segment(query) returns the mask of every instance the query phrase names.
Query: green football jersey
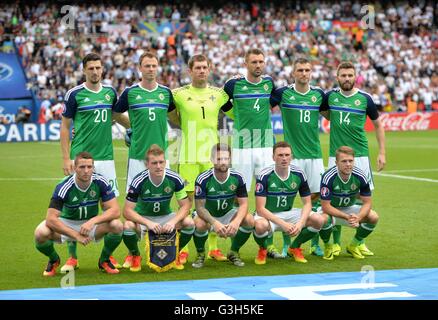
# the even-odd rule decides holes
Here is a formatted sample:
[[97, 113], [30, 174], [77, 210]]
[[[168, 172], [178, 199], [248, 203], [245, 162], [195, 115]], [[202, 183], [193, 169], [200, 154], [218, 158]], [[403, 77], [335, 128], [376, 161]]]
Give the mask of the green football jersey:
[[234, 116], [233, 135], [233, 148], [268, 148], [273, 146], [274, 142], [271, 120], [271, 110], [270, 100], [271, 94], [275, 88], [272, 78], [268, 76], [263, 76], [259, 83], [253, 83], [247, 80], [245, 77], [233, 78], [227, 81], [224, 86], [224, 90], [233, 101], [233, 112]]
[[99, 209], [99, 202], [100, 198], [104, 202], [108, 201], [116, 197], [109, 183], [102, 175], [94, 173], [92, 176], [90, 186], [85, 190], [80, 189], [75, 182], [75, 174], [65, 178], [57, 185], [53, 194], [51, 203], [55, 203], [57, 206], [50, 206], [61, 211], [60, 217], [73, 220], [88, 220], [98, 215]]
[[305, 173], [299, 168], [293, 165], [291, 165], [289, 169], [289, 175], [285, 180], [281, 179], [277, 174], [274, 167], [269, 167], [262, 170], [257, 178], [256, 185], [255, 196], [266, 197], [266, 209], [274, 213], [292, 210], [295, 197], [296, 197], [298, 191], [301, 197], [310, 196], [310, 191]]
[[329, 153], [330, 157], [335, 157], [337, 149], [341, 146], [348, 146], [354, 149], [356, 157], [368, 156], [368, 141], [365, 132], [364, 127], [367, 115], [369, 116], [371, 120], [376, 120], [379, 116], [377, 109], [370, 95], [360, 90], [349, 96], [343, 95], [339, 88], [329, 91], [326, 95], [321, 110], [329, 110], [330, 118], [330, 149]]
[[150, 179], [148, 170], [143, 171], [134, 178], [129, 188], [126, 198], [128, 200], [136, 203], [135, 210], [137, 213], [143, 216], [160, 216], [172, 213], [170, 205], [172, 197], [175, 194], [177, 201], [188, 197], [184, 189], [184, 184], [182, 178], [175, 172], [169, 169], [165, 169], [165, 173], [162, 181], [159, 185], [155, 185]]
[[338, 168], [335, 166], [325, 172], [322, 177], [320, 195], [322, 200], [330, 200], [331, 205], [337, 208], [348, 207], [354, 205], [358, 195], [365, 196], [371, 196], [371, 191], [365, 175], [358, 167], [353, 167], [352, 173], [347, 181], [343, 181], [338, 172]]
[[233, 169], [229, 169], [227, 178], [224, 182], [219, 182], [214, 175], [214, 170], [213, 168], [201, 173], [197, 178], [195, 184], [195, 199], [206, 199], [205, 207], [213, 217], [222, 217], [232, 209], [236, 197], [241, 198], [247, 198], [246, 184], [242, 175]]
[[142, 87], [140, 83], [125, 89], [119, 99], [115, 107], [115, 111], [121, 113], [128, 111], [130, 121], [132, 130], [131, 143], [129, 150], [129, 159], [143, 160], [146, 152], [152, 144], [158, 144], [163, 150], [167, 150], [167, 113], [174, 109], [173, 98], [172, 94], [169, 88], [158, 84], [156, 88], [150, 91]]
[[70, 158], [73, 159], [80, 152], [86, 151], [92, 154], [94, 160], [113, 160], [112, 129], [112, 111], [117, 100], [117, 95], [115, 89], [110, 86], [102, 85], [100, 90], [97, 92], [89, 90], [84, 83], [68, 91], [65, 97], [65, 108], [62, 115], [67, 118], [73, 119], [75, 134], [71, 144]]
[[320, 107], [323, 101], [324, 95], [323, 90], [318, 87], [311, 86], [309, 90], [304, 94], [297, 91], [293, 85], [277, 89], [273, 94], [271, 100], [271, 105], [279, 105], [281, 111], [284, 135], [284, 140], [292, 146], [293, 155], [295, 159], [321, 159], [322, 155], [319, 136], [319, 115]]

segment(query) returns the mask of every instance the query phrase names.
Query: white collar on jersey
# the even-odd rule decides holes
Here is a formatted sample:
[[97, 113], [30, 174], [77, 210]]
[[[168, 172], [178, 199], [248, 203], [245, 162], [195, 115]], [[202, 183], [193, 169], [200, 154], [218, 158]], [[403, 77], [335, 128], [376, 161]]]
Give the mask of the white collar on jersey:
[[277, 172], [276, 171], [274, 166], [274, 171], [277, 176], [281, 181], [285, 181], [289, 178], [290, 174], [290, 170], [288, 167], [288, 173], [286, 178], [285, 179], [281, 178]]
[[228, 179], [230, 175], [230, 169], [227, 170], [227, 175], [226, 179], [222, 182], [219, 181], [215, 174], [214, 169], [213, 167], [212, 171], [213, 169], [213, 176], [216, 181], [220, 184], [224, 184]]
[[166, 169], [165, 167], [163, 177], [161, 181], [158, 185], [155, 184], [150, 176], [150, 171], [149, 174], [149, 179], [153, 186], [158, 187], [162, 184], [166, 176]]
[[73, 177], [76, 188], [78, 189], [82, 192], [86, 192], [88, 190], [92, 183], [92, 177], [89, 184], [86, 189], [84, 189], [80, 188], [76, 181], [76, 173], [74, 173]]
[[83, 85], [85, 89], [91, 92], [95, 93], [99, 93], [103, 88], [102, 84], [98, 84], [100, 85], [100, 87], [98, 91], [95, 91], [87, 87], [86, 82], [84, 82], [84, 85]]
[[138, 83], [138, 84], [140, 88], [148, 92], [152, 92], [156, 90], [158, 88], [158, 84], [157, 82], [155, 88], [151, 90], [144, 88], [141, 84], [141, 82]]
[[249, 80], [248, 80], [247, 76], [245, 76], [245, 80], [250, 83], [255, 85], [260, 84], [263, 80], [262, 76], [259, 81], [256, 83], [252, 82]]
[[305, 95], [309, 93], [311, 89], [310, 86], [310, 84], [308, 90], [304, 93], [303, 93], [299, 91], [295, 88], [295, 83], [291, 85], [291, 86], [295, 92], [297, 92], [299, 94], [304, 96]]
[[352, 93], [349, 95], [344, 94], [342, 91], [342, 89], [339, 90], [339, 93], [345, 97], [347, 98], [351, 97], [356, 94], [359, 90], [357, 88], [353, 88]]
[[339, 169], [337, 169], [337, 174], [339, 178], [343, 184], [347, 184], [350, 180], [352, 175], [352, 173], [350, 174], [347, 180], [348, 181], [344, 181], [340, 174], [339, 173]]

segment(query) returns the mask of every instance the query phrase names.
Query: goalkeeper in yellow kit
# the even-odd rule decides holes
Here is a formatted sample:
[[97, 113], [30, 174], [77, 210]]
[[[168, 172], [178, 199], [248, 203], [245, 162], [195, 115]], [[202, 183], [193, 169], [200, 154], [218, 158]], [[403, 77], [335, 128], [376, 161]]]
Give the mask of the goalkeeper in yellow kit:
[[[208, 78], [211, 66], [207, 57], [201, 54], [197, 54], [190, 58], [188, 64], [192, 83], [182, 87], [172, 90], [176, 112], [169, 113], [169, 119], [173, 122], [181, 126], [182, 134], [179, 156], [179, 166], [178, 170], [181, 177], [185, 180], [186, 186], [185, 188], [191, 202], [193, 203], [194, 184], [197, 177], [200, 173], [212, 167], [210, 160], [210, 153], [211, 149], [218, 141], [218, 119], [220, 110], [225, 112], [231, 110], [232, 106], [228, 96], [223, 89], [208, 85]], [[217, 235], [210, 232], [209, 241], [209, 250], [208, 257], [220, 261], [228, 260], [217, 247]], [[179, 258], [180, 262], [184, 264], [187, 261], [188, 253], [187, 247], [182, 249]]]

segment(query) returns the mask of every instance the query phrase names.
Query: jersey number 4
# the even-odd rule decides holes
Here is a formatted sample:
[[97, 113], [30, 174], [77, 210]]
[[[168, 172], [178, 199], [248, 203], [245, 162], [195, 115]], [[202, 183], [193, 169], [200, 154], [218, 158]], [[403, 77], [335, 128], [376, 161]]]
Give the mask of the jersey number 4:
[[257, 110], [258, 113], [260, 111], [259, 98], [257, 98], [254, 104], [253, 108]]

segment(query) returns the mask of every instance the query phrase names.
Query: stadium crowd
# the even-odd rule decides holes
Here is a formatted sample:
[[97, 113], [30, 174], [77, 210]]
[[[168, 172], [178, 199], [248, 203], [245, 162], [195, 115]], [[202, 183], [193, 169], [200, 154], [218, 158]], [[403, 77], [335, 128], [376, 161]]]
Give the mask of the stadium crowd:
[[[113, 85], [120, 94], [125, 87], [139, 80], [138, 59], [145, 50], [154, 49], [160, 58], [159, 82], [173, 88], [190, 82], [186, 65], [189, 57], [195, 53], [206, 53], [213, 63], [212, 83], [221, 86], [230, 77], [236, 74], [244, 74], [243, 57], [245, 51], [252, 47], [258, 47], [266, 53], [266, 73], [273, 77], [278, 87], [292, 82], [291, 73], [293, 59], [301, 55], [308, 56], [314, 62], [313, 84], [327, 90], [335, 85], [335, 67], [343, 59], [353, 60], [358, 71], [357, 86], [371, 93], [378, 107], [385, 111], [404, 111], [409, 103], [414, 103], [419, 110], [431, 110], [433, 102], [438, 100], [438, 31], [438, 5], [432, 1], [404, 2], [383, 5], [374, 3], [375, 18], [365, 19], [364, 15], [372, 13], [368, 7], [363, 8], [357, 1], [353, 4], [347, 1], [339, 3], [297, 2], [293, 4], [221, 2], [214, 4], [143, 4], [134, 1], [129, 5], [114, 5], [78, 4], [61, 13], [61, 5], [44, 4], [28, 5], [6, 5], [0, 15], [0, 37], [3, 43], [11, 35], [25, 68], [30, 87], [41, 100], [49, 100], [54, 106], [68, 89], [83, 81], [81, 58], [90, 51], [96, 51], [103, 57], [105, 68], [103, 83]], [[162, 33], [143, 33], [138, 25], [144, 21], [166, 21], [188, 23], [188, 29], [184, 32], [172, 33], [165, 29]], [[367, 20], [368, 28], [359, 28], [353, 23]], [[340, 20], [351, 27], [343, 27]]]

